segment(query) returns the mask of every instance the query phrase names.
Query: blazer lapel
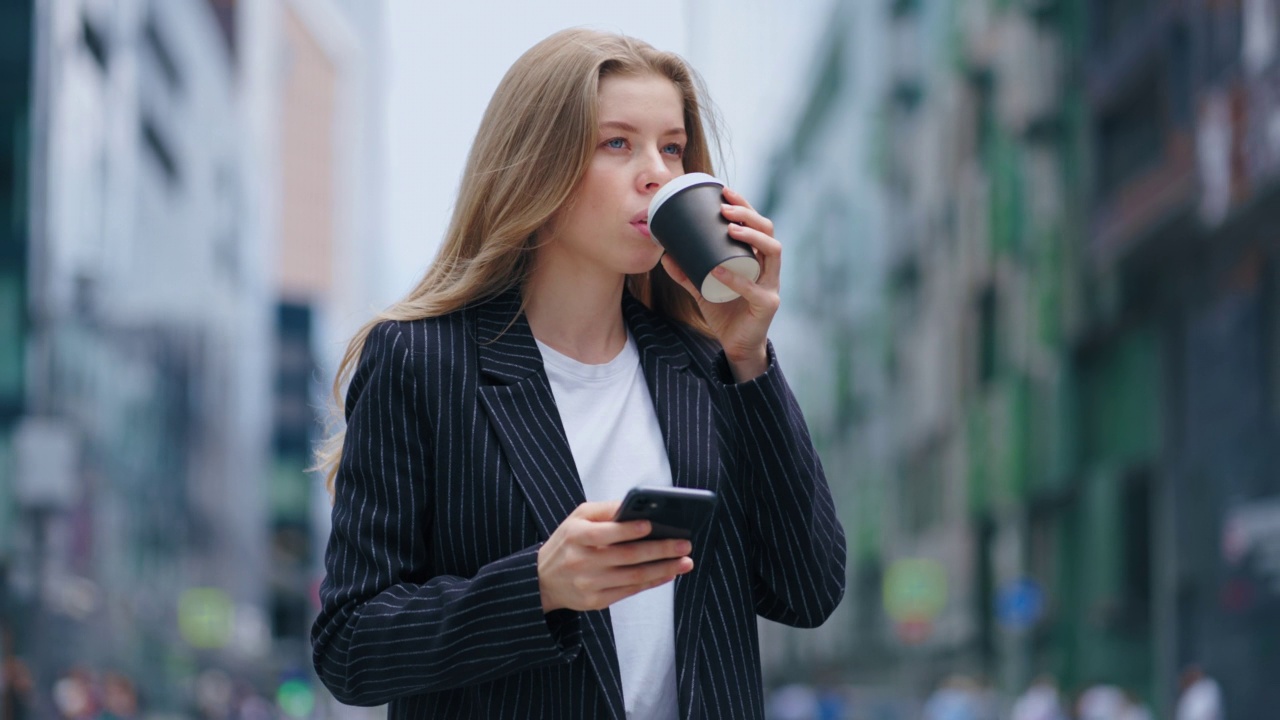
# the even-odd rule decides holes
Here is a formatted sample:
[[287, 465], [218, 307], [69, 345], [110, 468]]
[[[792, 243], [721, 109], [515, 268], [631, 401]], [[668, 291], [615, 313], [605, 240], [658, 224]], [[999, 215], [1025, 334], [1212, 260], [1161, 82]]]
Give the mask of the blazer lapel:
[[[666, 446], [675, 487], [717, 490], [720, 480], [721, 466], [711, 399], [707, 384], [692, 371], [689, 351], [667, 321], [658, 317], [628, 293], [623, 304], [625, 318], [639, 349], [643, 369]], [[694, 718], [700, 634], [710, 577], [708, 558], [713, 557], [718, 510], [692, 541], [695, 571], [676, 579], [675, 602], [677, 677], [681, 718]]]
[[545, 540], [577, 506], [585, 501], [585, 496], [539, 352], [527, 322], [520, 310], [518, 296], [505, 295], [478, 308], [476, 315], [477, 354], [482, 381], [479, 387], [481, 401], [498, 436], [516, 479], [527, 500]]
[[[482, 378], [479, 397], [544, 540], [586, 499], [536, 342], [521, 310], [519, 294], [512, 291], [478, 307], [475, 312], [479, 368]], [[608, 610], [581, 613], [583, 646], [605, 692], [613, 716], [620, 719], [625, 715], [616, 647]]]

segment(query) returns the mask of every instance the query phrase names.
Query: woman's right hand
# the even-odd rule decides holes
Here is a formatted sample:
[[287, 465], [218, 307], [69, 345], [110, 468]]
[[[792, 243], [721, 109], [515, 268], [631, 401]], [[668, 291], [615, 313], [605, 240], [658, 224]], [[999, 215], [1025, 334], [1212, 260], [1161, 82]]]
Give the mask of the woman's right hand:
[[579, 505], [552, 534], [538, 552], [537, 567], [544, 613], [563, 608], [581, 611], [603, 609], [622, 599], [673, 580], [676, 576], [692, 571], [691, 544], [688, 540], [659, 540], [635, 542], [650, 533], [650, 523], [646, 521], [613, 522], [621, 503], [616, 502], [590, 502]]

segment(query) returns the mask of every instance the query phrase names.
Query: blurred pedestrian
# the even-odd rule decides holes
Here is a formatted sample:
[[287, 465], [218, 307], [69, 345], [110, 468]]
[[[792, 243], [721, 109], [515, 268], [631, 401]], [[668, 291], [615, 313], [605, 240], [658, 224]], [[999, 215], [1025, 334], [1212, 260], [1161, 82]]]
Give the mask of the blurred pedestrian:
[[980, 712], [977, 691], [977, 684], [966, 675], [950, 675], [934, 691], [926, 702], [922, 714], [923, 720], [979, 720]]
[[990, 677], [985, 675], [981, 675], [976, 678], [975, 696], [978, 720], [998, 720], [1002, 717], [1001, 698]]
[[274, 705], [259, 693], [251, 689], [239, 698], [236, 705], [234, 720], [274, 720], [277, 716]]
[[1097, 683], [1087, 688], [1080, 696], [1077, 706], [1077, 720], [1118, 720], [1126, 705], [1125, 693], [1117, 686], [1105, 683]]
[[[335, 499], [319, 616], [312, 631], [315, 670], [340, 702], [388, 706], [392, 717], [761, 717], [764, 712], [756, 618], [809, 627], [824, 623], [845, 592], [845, 539], [819, 458], [767, 336], [779, 303], [781, 248], [770, 222], [734, 191], [722, 190], [719, 207], [728, 234], [751, 248], [762, 272], [754, 282], [716, 271], [712, 278], [740, 296], [726, 303], [710, 303], [650, 236], [646, 210], [661, 188], [678, 175], [712, 170], [698, 84], [684, 60], [631, 38], [578, 28], [555, 34], [524, 53], [502, 80], [480, 124], [443, 247], [415, 290], [355, 335], [339, 369], [337, 388], [346, 380], [346, 429], [331, 438], [324, 461]], [[649, 522], [614, 522], [621, 496], [634, 485], [714, 488], [719, 500], [711, 519], [692, 539], [648, 540]]]
[[1056, 681], [1049, 675], [1041, 675], [1018, 697], [1011, 710], [1011, 720], [1067, 720]]
[[1129, 687], [1124, 691], [1125, 697], [1125, 704], [1120, 716], [1120, 720], [1153, 720], [1153, 714], [1147, 705], [1137, 693]]
[[133, 681], [123, 674], [111, 672], [104, 675], [102, 683], [102, 710], [97, 716], [97, 720], [136, 720], [139, 716], [139, 706], [137, 692]]
[[779, 687], [770, 693], [767, 709], [767, 717], [771, 720], [816, 720], [820, 709], [818, 696], [814, 688], [804, 683], [791, 683]]
[[98, 707], [93, 678], [89, 670], [82, 667], [73, 667], [56, 680], [52, 689], [54, 705], [61, 717], [67, 720], [92, 720], [96, 716]]
[[5, 655], [0, 666], [0, 718], [7, 720], [26, 720], [34, 714], [35, 685], [31, 672], [23, 660], [15, 655]]
[[1221, 689], [1217, 681], [1211, 677], [1198, 664], [1191, 664], [1184, 669], [1180, 679], [1181, 690], [1176, 709], [1175, 720], [1225, 720]]

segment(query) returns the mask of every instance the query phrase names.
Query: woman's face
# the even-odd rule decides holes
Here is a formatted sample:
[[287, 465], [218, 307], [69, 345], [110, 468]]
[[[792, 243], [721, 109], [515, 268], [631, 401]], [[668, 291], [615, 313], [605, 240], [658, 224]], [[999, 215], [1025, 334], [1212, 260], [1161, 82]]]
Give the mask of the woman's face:
[[576, 273], [602, 271], [614, 274], [644, 273], [656, 266], [663, 250], [650, 239], [647, 224], [647, 207], [654, 193], [669, 180], [684, 173], [682, 160], [686, 139], [682, 98], [676, 86], [667, 78], [656, 75], [610, 76], [601, 79], [598, 96], [598, 127], [594, 154], [572, 200], [555, 215], [539, 261], [568, 263], [566, 269]]

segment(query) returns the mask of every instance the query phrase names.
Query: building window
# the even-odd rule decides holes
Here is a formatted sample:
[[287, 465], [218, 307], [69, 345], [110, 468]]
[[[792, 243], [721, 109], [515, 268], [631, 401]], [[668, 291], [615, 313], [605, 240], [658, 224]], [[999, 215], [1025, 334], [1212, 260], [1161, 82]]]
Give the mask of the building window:
[[145, 23], [143, 31], [144, 44], [151, 59], [160, 72], [170, 90], [176, 94], [182, 90], [183, 80], [179, 67], [174, 55], [159, 26], [155, 14], [149, 14]]
[[[1265, 305], [1267, 317], [1266, 324], [1269, 336], [1266, 344], [1269, 360], [1265, 365], [1264, 372], [1268, 374], [1264, 381], [1269, 384], [1272, 416], [1277, 422], [1272, 426], [1280, 429], [1280, 254], [1269, 260], [1269, 271], [1263, 292], [1266, 299]], [[1280, 438], [1276, 438], [1277, 442], [1272, 446], [1280, 448]], [[1280, 458], [1280, 451], [1276, 452]]]
[[1239, 65], [1242, 43], [1243, 20], [1239, 3], [1213, 2], [1203, 10], [1205, 14], [1204, 19], [1206, 46], [1204, 56], [1206, 64], [1206, 79], [1210, 84], [1220, 81]]
[[175, 187], [180, 181], [180, 174], [176, 158], [168, 141], [163, 135], [155, 123], [153, 119], [144, 115], [141, 124], [141, 132], [143, 144], [146, 154], [151, 157], [165, 179], [167, 184]]
[[310, 308], [304, 305], [283, 303], [277, 309], [277, 331], [275, 391], [274, 448], [278, 454], [305, 458], [310, 451], [310, 439], [318, 424], [311, 400], [311, 383], [317, 366], [310, 346], [312, 335], [312, 318]]
[[1162, 141], [1164, 134], [1163, 95], [1159, 76], [1149, 71], [1134, 83], [1131, 91], [1125, 95], [1125, 99], [1101, 116], [1098, 128], [1098, 180], [1097, 185], [1100, 201], [1110, 197], [1127, 183], [1158, 165], [1162, 157]]
[[996, 289], [992, 286], [988, 286], [981, 293], [978, 299], [979, 340], [977, 366], [979, 387], [985, 388], [994, 381], [999, 369], [999, 316]]
[[236, 16], [237, 0], [207, 0], [218, 22], [219, 29], [229, 51], [234, 58], [237, 43]]
[[20, 267], [14, 269], [6, 268], [0, 275], [0, 418], [15, 416], [22, 405], [24, 388], [25, 310], [25, 285]]
[[1094, 0], [1091, 4], [1091, 14], [1094, 19], [1094, 35], [1099, 49], [1105, 51], [1115, 48], [1131, 35], [1133, 30], [1148, 13], [1154, 4], [1154, 0]]
[[940, 525], [946, 514], [945, 503], [946, 487], [941, 446], [935, 442], [914, 451], [904, 465], [902, 476], [902, 490], [903, 525], [911, 534], [920, 535]]
[[1122, 570], [1121, 587], [1125, 617], [1123, 626], [1144, 630], [1148, 628], [1152, 598], [1152, 498], [1152, 485], [1150, 472], [1144, 469], [1136, 472], [1125, 478], [1121, 492], [1121, 514]]
[[271, 600], [272, 614], [272, 634], [276, 639], [306, 638], [311, 618], [306, 596], [299, 593], [288, 594], [282, 593], [274, 593]]
[[91, 56], [102, 71], [106, 72], [109, 62], [109, 51], [105, 37], [95, 22], [91, 20], [86, 16], [81, 17], [81, 40]]
[[805, 158], [811, 141], [818, 137], [821, 126], [830, 115], [844, 83], [844, 68], [845, 60], [843, 42], [836, 41], [827, 51], [806, 107], [802, 113], [792, 142], [791, 155], [796, 158]]
[[1185, 22], [1178, 22], [1171, 27], [1169, 35], [1168, 66], [1167, 74], [1170, 90], [1170, 111], [1174, 122], [1181, 127], [1190, 127], [1194, 121], [1194, 110], [1192, 84], [1193, 75], [1191, 41], [1190, 31]]
[[996, 578], [994, 558], [996, 534], [996, 525], [991, 516], [985, 514], [976, 519], [975, 528], [974, 558], [975, 564], [975, 587], [973, 596], [977, 633], [977, 649], [983, 668], [994, 668], [996, 657], [996, 641], [997, 637], [995, 624], [996, 596], [995, 590]]

